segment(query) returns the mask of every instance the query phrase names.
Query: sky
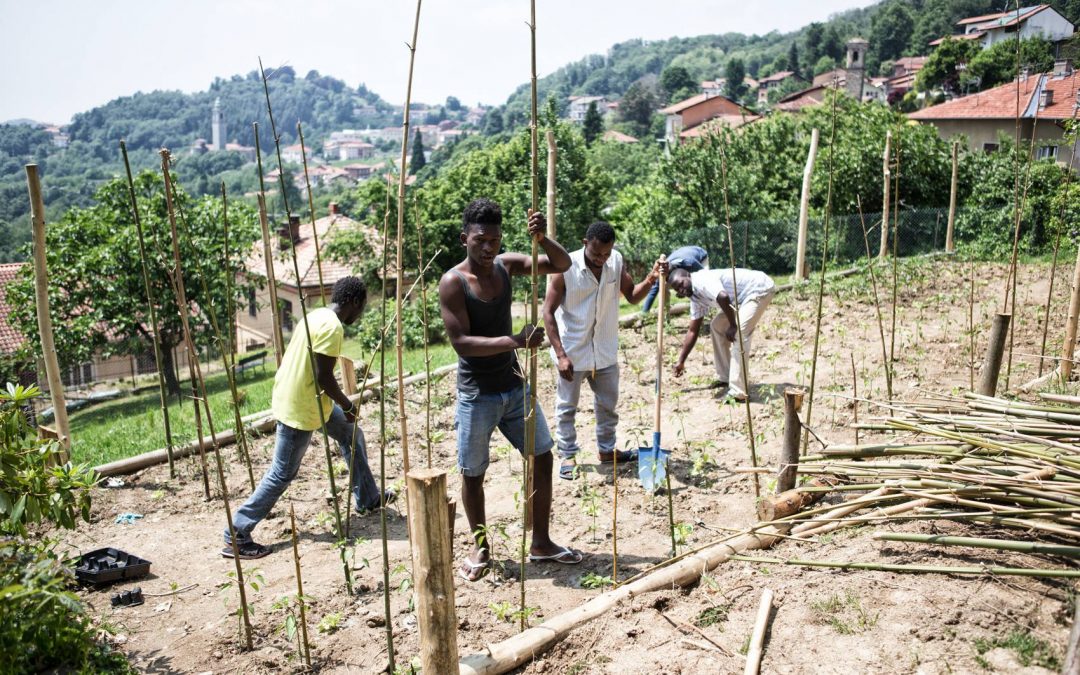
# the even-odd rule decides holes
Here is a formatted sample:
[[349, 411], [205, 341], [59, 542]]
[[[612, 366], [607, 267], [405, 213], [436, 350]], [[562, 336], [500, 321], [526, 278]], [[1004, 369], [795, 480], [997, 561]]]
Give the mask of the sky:
[[[408, 0], [184, 0], [168, 2], [161, 0], [0, 0], [0, 22], [6, 27], [0, 45], [0, 121], [22, 118], [60, 124], [69, 122], [71, 116], [121, 96], [157, 90], [203, 91], [216, 78], [255, 71], [260, 55], [266, 67], [290, 65], [302, 76], [312, 69], [343, 80], [352, 87], [362, 82], [389, 102], [401, 103], [405, 96], [409, 50], [416, 5]], [[614, 43], [636, 38], [653, 39], [730, 32], [753, 34], [791, 31], [845, 9], [873, 4], [866, 0], [537, 0], [537, 68], [540, 77], [589, 54], [603, 53]], [[466, 104], [499, 104], [530, 77], [529, 4], [526, 0], [424, 0], [416, 48], [413, 100], [436, 103], [453, 94]]]

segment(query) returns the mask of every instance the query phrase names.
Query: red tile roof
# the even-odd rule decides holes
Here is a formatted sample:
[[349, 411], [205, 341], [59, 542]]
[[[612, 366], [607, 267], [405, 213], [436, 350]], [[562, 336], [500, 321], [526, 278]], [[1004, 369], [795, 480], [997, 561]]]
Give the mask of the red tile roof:
[[[1024, 82], [1013, 81], [988, 90], [942, 103], [910, 114], [909, 119], [921, 121], [963, 119], [1016, 119], [1017, 93], [1019, 86], [1021, 118], [1033, 118], [1037, 114], [1040, 119], [1051, 120], [1070, 119], [1074, 117], [1077, 103], [1077, 94], [1080, 89], [1080, 73], [1075, 72], [1065, 77], [1055, 78], [1049, 75], [1028, 76]], [[1038, 100], [1043, 90], [1052, 92], [1050, 105], [1038, 110]]]
[[931, 46], [938, 46], [948, 39], [957, 40], [972, 40], [981, 39], [985, 34], [985, 32], [980, 31], [976, 31], [968, 34], [952, 35], [943, 37], [927, 43]]
[[980, 23], [1001, 17], [1006, 13], [1004, 11], [996, 13], [965, 18], [957, 22], [956, 25], [965, 25], [969, 24]]
[[759, 79], [759, 86], [768, 83], [779, 82], [796, 75], [793, 71], [785, 71], [778, 72], [766, 77]]
[[629, 135], [620, 132], [612, 129], [605, 132], [601, 137], [603, 141], [607, 141], [623, 143], [637, 143], [638, 139]]
[[6, 300], [6, 288], [8, 284], [14, 281], [19, 271], [26, 263], [13, 263], [9, 264], [0, 264], [0, 355], [10, 354], [18, 350], [25, 341], [25, 336], [11, 325], [9, 317], [11, 309]]
[[[300, 224], [300, 241], [294, 245], [303, 287], [307, 289], [318, 289], [319, 277], [311, 224], [309, 220]], [[315, 226], [321, 248], [325, 249], [328, 239], [333, 238], [333, 232], [340, 229], [365, 228], [368, 242], [374, 255], [380, 255], [381, 243], [375, 229], [367, 227], [341, 214], [316, 219]], [[292, 258], [292, 249], [280, 249], [277, 237], [272, 236], [271, 243], [275, 276], [280, 284], [296, 288], [296, 279]], [[324, 252], [321, 260], [324, 285], [328, 291], [336, 281], [353, 273], [349, 265], [329, 260]], [[257, 240], [244, 264], [248, 274], [265, 278], [266, 272], [262, 242]]]

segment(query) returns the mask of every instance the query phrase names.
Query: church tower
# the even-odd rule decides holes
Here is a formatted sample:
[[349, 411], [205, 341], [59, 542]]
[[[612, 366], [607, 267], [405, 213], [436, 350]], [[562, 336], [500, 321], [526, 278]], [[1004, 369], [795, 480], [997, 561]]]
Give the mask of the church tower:
[[865, 59], [869, 44], [865, 39], [857, 37], [849, 41], [846, 46], [847, 55], [845, 72], [846, 86], [847, 93], [858, 101], [862, 101], [863, 96], [865, 72]]
[[212, 142], [214, 151], [221, 151], [225, 150], [226, 136], [226, 128], [224, 119], [220, 107], [220, 98], [216, 98], [214, 103], [212, 113]]

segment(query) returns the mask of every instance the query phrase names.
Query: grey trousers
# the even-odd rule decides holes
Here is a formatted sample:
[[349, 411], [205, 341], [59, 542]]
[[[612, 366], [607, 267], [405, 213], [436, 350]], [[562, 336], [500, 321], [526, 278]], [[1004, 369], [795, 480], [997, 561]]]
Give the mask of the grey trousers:
[[599, 451], [606, 453], [614, 452], [616, 445], [616, 430], [619, 417], [616, 411], [619, 387], [619, 365], [615, 365], [594, 371], [575, 371], [571, 382], [559, 377], [556, 395], [556, 443], [560, 456], [564, 459], [573, 459], [580, 450], [577, 438], [575, 419], [583, 380], [587, 380], [594, 394], [594, 405], [596, 416], [596, 438]]
[[746, 353], [747, 363], [747, 374], [749, 374], [749, 358], [753, 333], [758, 323], [775, 294], [775, 288], [768, 292], [751, 300], [744, 301], [739, 308], [738, 318], [741, 325], [744, 345], [739, 344], [738, 333], [734, 343], [727, 340], [725, 333], [730, 324], [723, 312], [719, 311], [711, 323], [711, 336], [714, 354], [714, 364], [717, 376], [720, 381], [730, 381], [729, 393], [735, 396], [746, 396], [748, 383], [743, 381], [742, 362], [742, 354]]

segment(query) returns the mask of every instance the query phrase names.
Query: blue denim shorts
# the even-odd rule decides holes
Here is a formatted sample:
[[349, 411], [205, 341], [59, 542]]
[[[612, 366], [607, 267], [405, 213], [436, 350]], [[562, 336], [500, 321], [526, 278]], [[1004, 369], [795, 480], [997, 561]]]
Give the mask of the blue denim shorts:
[[[508, 392], [485, 394], [470, 394], [459, 391], [455, 424], [457, 429], [458, 449], [458, 466], [463, 476], [478, 477], [484, 474], [489, 464], [491, 436], [497, 427], [505, 437], [520, 453], [525, 451], [525, 387], [518, 387]], [[537, 419], [534, 456], [550, 452], [554, 445], [543, 411], [538, 402], [536, 408]]]

